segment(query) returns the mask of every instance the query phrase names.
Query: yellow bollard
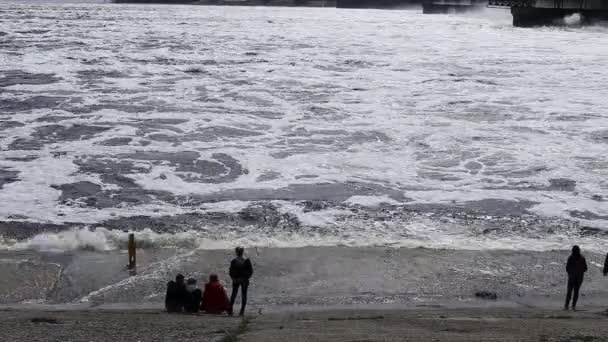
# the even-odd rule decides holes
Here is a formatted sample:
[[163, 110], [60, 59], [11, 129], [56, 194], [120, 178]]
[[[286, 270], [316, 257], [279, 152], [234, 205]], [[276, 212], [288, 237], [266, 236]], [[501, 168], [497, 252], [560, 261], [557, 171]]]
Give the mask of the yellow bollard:
[[128, 258], [129, 256], [128, 269], [133, 271], [136, 267], [136, 246], [134, 233], [130, 233], [129, 235], [128, 248]]

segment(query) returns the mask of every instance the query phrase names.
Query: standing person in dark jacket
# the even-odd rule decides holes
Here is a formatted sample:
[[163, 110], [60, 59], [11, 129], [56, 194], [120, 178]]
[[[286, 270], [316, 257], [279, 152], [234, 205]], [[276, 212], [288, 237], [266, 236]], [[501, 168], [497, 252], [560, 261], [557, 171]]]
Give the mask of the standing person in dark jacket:
[[244, 251], [244, 247], [238, 247], [235, 249], [236, 257], [231, 262], [229, 272], [229, 274], [232, 279], [232, 293], [230, 303], [231, 308], [230, 313], [231, 314], [238, 292], [240, 286], [241, 289], [241, 307], [239, 315], [243, 317], [247, 301], [247, 293], [250, 279], [253, 274], [253, 268], [250, 260], [243, 257]]
[[165, 300], [165, 307], [168, 312], [182, 312], [184, 308], [185, 301], [187, 296], [186, 285], [184, 281], [184, 275], [178, 274], [175, 281], [168, 281], [167, 288]]
[[606, 256], [604, 265], [603, 270], [603, 274], [604, 276], [608, 276], [608, 253]]
[[568, 257], [566, 268], [568, 275], [568, 279], [567, 294], [564, 309], [569, 310], [570, 299], [572, 298], [572, 309], [576, 311], [576, 306], [579, 294], [579, 290], [583, 282], [584, 274], [587, 270], [587, 264], [585, 258], [581, 254], [579, 246], [574, 245], [572, 249], [572, 254]]

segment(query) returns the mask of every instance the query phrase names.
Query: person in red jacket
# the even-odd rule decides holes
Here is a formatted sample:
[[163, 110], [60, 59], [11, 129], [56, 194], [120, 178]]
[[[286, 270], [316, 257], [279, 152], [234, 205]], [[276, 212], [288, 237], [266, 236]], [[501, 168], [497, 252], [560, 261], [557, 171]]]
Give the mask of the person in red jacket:
[[205, 287], [202, 300], [201, 306], [201, 310], [207, 313], [212, 314], [221, 314], [225, 312], [229, 314], [231, 308], [229, 299], [223, 286], [219, 281], [219, 277], [215, 274], [211, 274], [209, 278], [209, 283], [205, 284]]

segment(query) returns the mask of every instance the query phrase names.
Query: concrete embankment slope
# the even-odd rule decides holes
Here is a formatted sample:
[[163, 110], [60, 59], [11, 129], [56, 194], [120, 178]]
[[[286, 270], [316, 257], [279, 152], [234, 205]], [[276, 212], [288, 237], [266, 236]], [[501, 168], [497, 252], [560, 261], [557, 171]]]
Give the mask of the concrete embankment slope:
[[[565, 262], [569, 251], [458, 250], [414, 248], [366, 247], [307, 247], [303, 248], [273, 248], [247, 249], [254, 263], [255, 272], [250, 289], [250, 302], [252, 310], [262, 309], [265, 313], [272, 308], [287, 306], [392, 305], [400, 308], [421, 305], [473, 304], [486, 301], [475, 296], [477, 292], [484, 291], [496, 294], [498, 303], [512, 306], [561, 307], [566, 285]], [[3, 277], [0, 283], [0, 304], [19, 305], [26, 303], [59, 304], [74, 303], [96, 307], [126, 303], [162, 307], [166, 282], [180, 273], [204, 282], [210, 273], [218, 273], [223, 282], [228, 281], [227, 268], [233, 252], [229, 250], [199, 250], [139, 249], [137, 274], [130, 276], [125, 267], [128, 258], [124, 251], [47, 253], [28, 251], [0, 253], [0, 273]], [[589, 265], [579, 306], [583, 308], [591, 304], [608, 306], [608, 296], [606, 292], [608, 280], [600, 274], [605, 255], [584, 251]]]

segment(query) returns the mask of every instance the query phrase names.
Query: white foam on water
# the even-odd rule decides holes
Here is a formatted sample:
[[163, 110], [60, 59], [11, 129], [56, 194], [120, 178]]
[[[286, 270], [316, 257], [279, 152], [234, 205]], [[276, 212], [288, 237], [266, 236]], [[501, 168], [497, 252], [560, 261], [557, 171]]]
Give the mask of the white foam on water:
[[345, 203], [353, 205], [358, 205], [368, 207], [377, 207], [384, 204], [393, 205], [398, 205], [403, 203], [390, 198], [386, 195], [382, 196], [353, 196], [347, 199]]
[[[358, 182], [386, 186], [419, 203], [444, 204], [490, 199], [538, 202], [530, 210], [541, 216], [578, 220], [583, 225], [606, 227], [607, 205], [592, 196], [608, 197], [605, 131], [608, 105], [606, 27], [513, 29], [506, 11], [489, 10], [467, 15], [426, 16], [414, 11], [344, 11], [336, 9], [224, 8], [193, 6], [110, 6], [62, 4], [0, 4], [0, 9], [7, 18], [0, 23], [3, 39], [27, 45], [0, 50], [0, 70], [20, 70], [33, 73], [52, 73], [62, 80], [52, 84], [8, 86], [0, 98], [25, 100], [34, 95], [67, 97], [62, 109], [15, 110], [2, 116], [25, 125], [4, 130], [0, 142], [4, 147], [19, 139], [31, 139], [36, 129], [51, 123], [38, 121], [52, 115], [71, 116], [57, 125], [100, 125], [113, 127], [88, 139], [53, 142], [33, 151], [0, 150], [0, 167], [18, 171], [18, 180], [0, 188], [0, 219], [49, 223], [98, 223], [108, 219], [140, 215], [155, 216], [214, 210], [236, 213], [249, 203], [238, 198], [193, 209], [160, 202], [144, 205], [118, 204], [105, 209], [59, 203], [60, 192], [51, 186], [86, 181], [115, 190], [117, 185], [103, 184], [98, 174], [82, 174], [73, 161], [90, 156], [110, 158], [140, 152], [199, 152], [202, 160], [212, 160], [215, 152], [233, 156], [248, 172], [229, 182], [199, 183], [184, 181], [174, 165], [165, 161], [130, 160], [152, 170], [148, 173], [123, 173], [146, 190], [164, 191], [177, 195], [210, 196], [231, 191], [281, 189], [291, 185]], [[455, 226], [456, 235], [430, 224], [395, 223], [393, 228], [366, 226], [359, 221], [340, 226], [335, 219], [340, 210], [307, 212], [286, 203], [282, 210], [295, 213], [308, 230], [299, 234], [249, 231], [242, 241], [253, 245], [270, 246], [387, 244], [435, 246], [441, 248], [512, 248], [511, 243], [530, 249], [562, 245], [561, 236], [549, 236], [545, 241], [470, 237]], [[120, 233], [102, 232], [67, 232], [46, 239], [35, 238], [16, 248], [40, 249], [117, 248]], [[200, 247], [223, 246], [225, 240], [210, 237], [204, 230], [170, 238], [149, 233], [150, 244], [179, 245], [192, 236]], [[154, 134], [182, 138], [213, 126], [253, 131], [260, 135], [210, 134], [179, 142], [150, 138]], [[385, 195], [354, 195], [345, 204], [376, 207], [382, 203], [398, 204]], [[577, 182], [573, 192], [543, 188], [553, 178], [567, 178]], [[187, 119], [189, 121], [146, 130], [141, 119]], [[105, 146], [98, 143], [118, 136], [134, 139], [126, 146]], [[72, 115], [67, 104], [72, 99], [76, 107], [99, 106], [90, 113]], [[102, 82], [80, 76], [78, 71], [101, 70]], [[570, 216], [572, 210], [594, 214], [584, 218]], [[234, 237], [242, 232], [227, 226], [225, 236]], [[7, 160], [26, 155], [38, 157], [32, 161]], [[143, 109], [122, 109], [127, 105], [141, 105]], [[49, 33], [22, 33], [42, 28]], [[67, 24], [79, 17], [78, 27]], [[183, 72], [198, 67], [200, 73]], [[322, 228], [317, 236], [312, 227]], [[125, 75], [107, 76], [116, 71]]]
[[[536, 236], [526, 236], [518, 233], [504, 234], [499, 236], [474, 234], [467, 227], [446, 221], [440, 222], [422, 219], [411, 222], [399, 224], [392, 222], [376, 222], [363, 226], [355, 221], [348, 221], [326, 230], [304, 229], [292, 232], [267, 230], [254, 226], [241, 228], [239, 232], [228, 230], [220, 234], [221, 237], [204, 230], [192, 230], [175, 233], [157, 233], [148, 228], [134, 233], [139, 248], [175, 248], [188, 250], [203, 249], [232, 249], [236, 244], [248, 247], [261, 247], [292, 248], [310, 246], [346, 246], [355, 247], [376, 246], [393, 247], [476, 250], [519, 250], [542, 251], [567, 249], [571, 247], [573, 240], [584, 249], [603, 253], [608, 246], [608, 240], [590, 236], [580, 236], [566, 232]], [[128, 232], [98, 228], [94, 231], [84, 228], [54, 233], [44, 233], [27, 240], [17, 241], [4, 238], [0, 239], [0, 250], [28, 250], [61, 252], [85, 249], [90, 250], [105, 251], [127, 248]]]
[[581, 25], [583, 18], [581, 14], [579, 13], [575, 13], [571, 15], [569, 15], [563, 18], [565, 24], [568, 25], [572, 26], [573, 25]]

